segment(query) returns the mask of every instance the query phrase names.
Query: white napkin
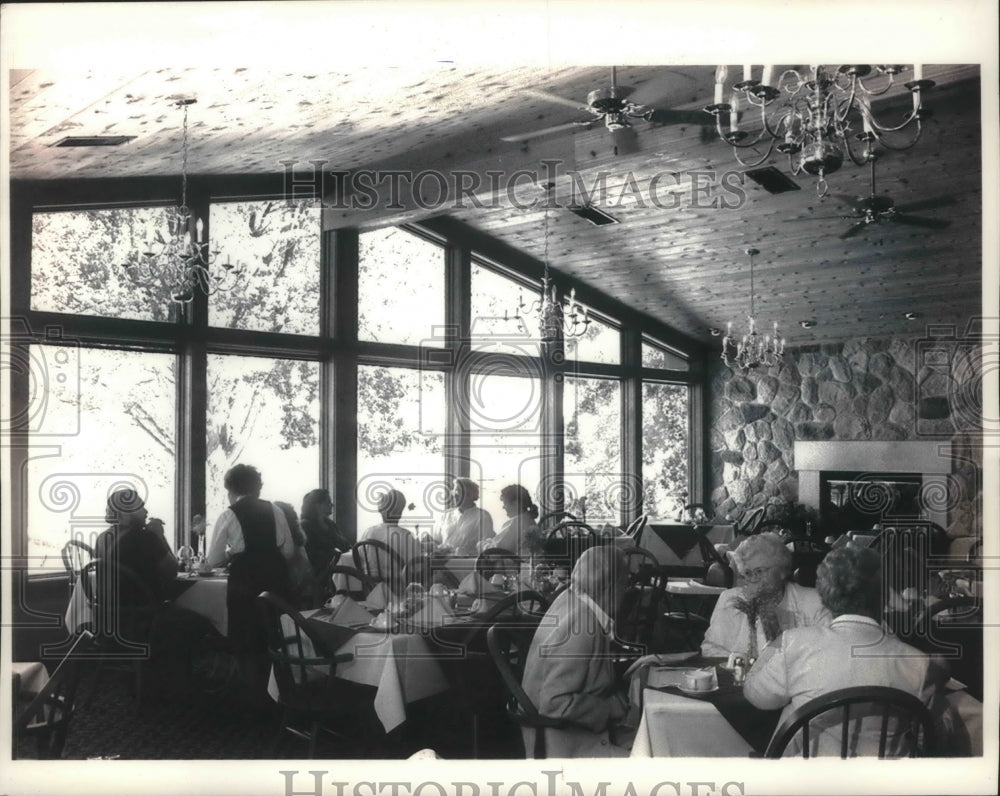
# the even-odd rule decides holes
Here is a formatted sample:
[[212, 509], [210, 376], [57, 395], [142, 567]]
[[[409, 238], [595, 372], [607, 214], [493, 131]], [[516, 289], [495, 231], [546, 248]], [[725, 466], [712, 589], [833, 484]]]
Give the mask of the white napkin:
[[487, 580], [481, 577], [478, 572], [472, 572], [463, 579], [458, 588], [460, 594], [468, 595], [477, 597], [485, 595], [496, 595], [503, 594], [502, 589], [494, 585]]
[[332, 610], [331, 622], [343, 626], [350, 626], [369, 623], [372, 615], [348, 595], [335, 595], [325, 605]]
[[379, 582], [369, 593], [364, 601], [367, 607], [372, 611], [385, 609], [390, 599], [387, 587], [384, 582]]

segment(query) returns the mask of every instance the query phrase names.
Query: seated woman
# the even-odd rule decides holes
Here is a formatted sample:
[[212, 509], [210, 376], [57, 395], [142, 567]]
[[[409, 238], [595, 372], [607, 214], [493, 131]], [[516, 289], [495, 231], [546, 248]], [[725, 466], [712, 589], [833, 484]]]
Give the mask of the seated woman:
[[290, 504], [280, 501], [274, 501], [274, 505], [280, 509], [285, 516], [294, 546], [294, 553], [287, 563], [290, 583], [290, 594], [298, 604], [303, 605], [311, 598], [315, 587], [315, 577], [306, 550], [306, 537], [301, 529], [298, 517], [294, 509]]
[[421, 553], [420, 547], [410, 530], [399, 526], [399, 521], [406, 506], [406, 498], [400, 490], [392, 489], [381, 495], [378, 501], [377, 508], [383, 520], [381, 524], [369, 527], [362, 535], [361, 540], [376, 540], [384, 543], [399, 555], [403, 566]]
[[[743, 693], [754, 706], [764, 709], [784, 708], [782, 720], [810, 700], [835, 690], [860, 686], [885, 686], [907, 691], [932, 708], [937, 683], [947, 679], [943, 669], [933, 664], [928, 656], [886, 632], [880, 623], [883, 598], [880, 557], [871, 550], [844, 548], [830, 552], [817, 569], [817, 590], [823, 605], [834, 617], [830, 624], [791, 629], [767, 647], [748, 674]], [[881, 716], [875, 715], [852, 734], [852, 751], [857, 754], [877, 755]], [[810, 755], [840, 755], [840, 716], [837, 712], [837, 726], [825, 732], [811, 732]], [[905, 754], [903, 731], [891, 735], [886, 755]], [[802, 754], [797, 737], [786, 750], [785, 756]]]
[[301, 528], [306, 537], [305, 548], [310, 563], [315, 574], [320, 575], [330, 563], [352, 547], [352, 543], [344, 536], [330, 517], [334, 505], [327, 489], [313, 489], [303, 497], [300, 522]]
[[[143, 501], [134, 489], [118, 489], [107, 500], [105, 520], [112, 526], [100, 535], [95, 544], [99, 595], [112, 609], [107, 618], [113, 622], [113, 628], [103, 628], [110, 633], [121, 634], [125, 639], [142, 640], [146, 639], [153, 616], [160, 604], [170, 596], [169, 589], [177, 574], [177, 562], [165, 538], [162, 520], [149, 518]], [[126, 575], [118, 575], [121, 568], [125, 568]]]
[[734, 562], [743, 579], [743, 585], [721, 592], [700, 650], [705, 657], [727, 656], [731, 653], [748, 654], [753, 657], [784, 630], [810, 625], [828, 625], [832, 617], [822, 604], [816, 590], [789, 582], [793, 567], [792, 555], [781, 538], [775, 533], [764, 533], [747, 538], [733, 553]]
[[[628, 756], [628, 748], [615, 744], [611, 734], [629, 712], [625, 690], [617, 684], [612, 662], [612, 619], [618, 610], [627, 581], [628, 570], [624, 554], [611, 546], [589, 548], [579, 558], [572, 572], [570, 587], [557, 596], [543, 618], [529, 648], [522, 680], [523, 689], [542, 716], [566, 721], [572, 726], [545, 729], [546, 755], [551, 758]], [[536, 730], [525, 727], [523, 731], [526, 752], [531, 755], [534, 748]]]
[[510, 485], [503, 488], [500, 493], [501, 505], [509, 518], [503, 525], [499, 534], [492, 538], [484, 540], [479, 543], [480, 550], [491, 548], [500, 548], [516, 554], [524, 558], [530, 556], [539, 540], [540, 531], [536, 523], [538, 508], [532, 501], [527, 489], [519, 485]]
[[451, 550], [455, 556], [475, 556], [479, 549], [480, 543], [494, 537], [493, 522], [489, 513], [475, 506], [475, 502], [479, 497], [479, 486], [469, 478], [455, 478], [449, 497], [453, 506], [437, 522], [431, 535], [434, 542]]

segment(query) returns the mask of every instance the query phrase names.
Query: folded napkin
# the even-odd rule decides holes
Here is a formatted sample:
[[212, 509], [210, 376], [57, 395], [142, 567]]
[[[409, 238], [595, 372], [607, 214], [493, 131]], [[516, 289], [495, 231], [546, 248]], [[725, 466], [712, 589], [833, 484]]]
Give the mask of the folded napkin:
[[494, 585], [487, 580], [480, 576], [479, 572], [471, 572], [462, 581], [459, 585], [458, 590], [460, 594], [474, 596], [503, 595], [503, 589]]
[[369, 593], [364, 601], [365, 604], [370, 611], [375, 611], [384, 609], [390, 601], [390, 597], [388, 589], [385, 583], [379, 581]]
[[332, 613], [330, 620], [333, 623], [348, 626], [370, 623], [372, 617], [368, 611], [349, 596], [345, 595], [335, 595], [326, 603], [326, 607], [330, 609]]
[[415, 627], [422, 628], [432, 628], [443, 624], [447, 618], [453, 616], [453, 612], [445, 597], [433, 596], [427, 596], [424, 600], [421, 608], [411, 617], [407, 621]]

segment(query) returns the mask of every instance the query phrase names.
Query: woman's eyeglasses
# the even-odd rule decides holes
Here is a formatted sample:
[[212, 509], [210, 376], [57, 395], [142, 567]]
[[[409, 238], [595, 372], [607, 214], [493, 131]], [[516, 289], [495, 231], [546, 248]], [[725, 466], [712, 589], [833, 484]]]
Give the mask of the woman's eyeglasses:
[[776, 568], [772, 566], [767, 567], [759, 567], [747, 570], [743, 574], [744, 580], [751, 581], [755, 581], [763, 579]]

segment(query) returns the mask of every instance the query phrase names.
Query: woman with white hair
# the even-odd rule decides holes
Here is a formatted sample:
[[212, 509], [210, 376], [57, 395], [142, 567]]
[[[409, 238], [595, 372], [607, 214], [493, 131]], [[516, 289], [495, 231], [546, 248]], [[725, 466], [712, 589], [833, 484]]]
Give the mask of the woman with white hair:
[[796, 627], [829, 624], [833, 617], [822, 604], [816, 590], [790, 582], [793, 565], [792, 555], [782, 538], [774, 533], [762, 533], [746, 539], [733, 553], [734, 562], [742, 581], [741, 585], [724, 591], [719, 597], [701, 648], [705, 657], [727, 656], [731, 653], [747, 654], [755, 658], [763, 648], [785, 630]]

